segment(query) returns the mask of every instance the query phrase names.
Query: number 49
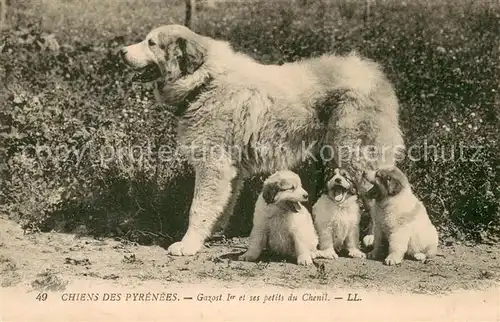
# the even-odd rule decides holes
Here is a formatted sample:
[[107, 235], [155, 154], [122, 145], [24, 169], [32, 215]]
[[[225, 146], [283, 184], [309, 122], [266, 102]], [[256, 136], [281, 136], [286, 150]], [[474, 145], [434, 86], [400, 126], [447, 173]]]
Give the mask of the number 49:
[[45, 301], [47, 299], [48, 295], [47, 293], [39, 293], [36, 298], [36, 300], [41, 301]]

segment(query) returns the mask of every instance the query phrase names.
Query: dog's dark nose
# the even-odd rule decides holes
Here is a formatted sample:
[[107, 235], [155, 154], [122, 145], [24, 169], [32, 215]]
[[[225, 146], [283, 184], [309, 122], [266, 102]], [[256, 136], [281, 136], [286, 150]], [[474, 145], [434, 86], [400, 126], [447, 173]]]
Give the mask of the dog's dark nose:
[[336, 183], [341, 184], [341, 179], [339, 178], [337, 178], [333, 181]]
[[303, 198], [307, 200], [308, 198], [308, 194], [306, 193], [307, 194], [303, 194]]

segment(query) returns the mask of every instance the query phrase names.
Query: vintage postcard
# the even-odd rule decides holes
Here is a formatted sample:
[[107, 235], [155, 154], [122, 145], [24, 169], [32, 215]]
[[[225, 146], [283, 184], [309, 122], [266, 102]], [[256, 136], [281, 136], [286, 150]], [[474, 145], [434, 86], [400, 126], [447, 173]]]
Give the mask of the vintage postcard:
[[500, 321], [500, 176], [499, 172], [500, 50], [500, 3], [496, 0], [112, 0], [0, 0], [0, 319], [10, 321]]

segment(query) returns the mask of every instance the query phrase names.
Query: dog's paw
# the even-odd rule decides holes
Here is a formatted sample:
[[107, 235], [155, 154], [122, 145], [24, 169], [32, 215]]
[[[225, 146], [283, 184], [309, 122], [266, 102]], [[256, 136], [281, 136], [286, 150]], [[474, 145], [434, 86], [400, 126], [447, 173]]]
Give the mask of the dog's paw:
[[348, 256], [352, 258], [366, 258], [366, 254], [361, 251], [362, 250], [356, 249], [352, 249], [348, 251]]
[[369, 246], [373, 245], [374, 239], [374, 235], [366, 235], [363, 239], [363, 245], [364, 243], [365, 247], [369, 247]]
[[312, 257], [309, 253], [308, 255], [299, 255], [297, 259], [297, 264], [300, 265], [305, 266], [312, 265], [313, 263]]
[[194, 255], [202, 248], [203, 244], [199, 243], [182, 241], [171, 244], [167, 250], [168, 254], [175, 256], [190, 256]]
[[422, 262], [426, 260], [426, 255], [422, 253], [417, 253], [413, 255], [414, 259], [418, 261], [421, 261]]
[[338, 257], [338, 255], [333, 248], [327, 248], [329, 249], [321, 250], [317, 250], [315, 254], [315, 257], [329, 259], [337, 259]]
[[255, 262], [258, 258], [259, 257], [254, 254], [250, 253], [248, 251], [238, 257], [239, 262], [240, 261]]
[[402, 261], [402, 259], [396, 256], [390, 255], [384, 260], [384, 264], [390, 266], [392, 266], [400, 264]]

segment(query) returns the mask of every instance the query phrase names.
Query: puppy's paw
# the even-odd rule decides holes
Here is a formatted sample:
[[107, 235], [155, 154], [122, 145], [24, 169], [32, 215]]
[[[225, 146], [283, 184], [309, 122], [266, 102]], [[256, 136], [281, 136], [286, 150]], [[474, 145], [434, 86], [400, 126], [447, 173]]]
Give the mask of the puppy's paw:
[[255, 262], [258, 258], [259, 256], [255, 254], [253, 254], [247, 251], [248, 252], [246, 252], [238, 257], [239, 262], [240, 261]]
[[413, 255], [414, 259], [418, 261], [421, 261], [422, 262], [426, 260], [426, 255], [422, 253], [417, 253]]
[[311, 254], [306, 254], [308, 255], [299, 255], [297, 259], [297, 264], [300, 265], [305, 266], [312, 265], [313, 263], [312, 257]]
[[321, 250], [317, 250], [315, 255], [317, 255], [314, 257], [329, 259], [336, 259], [339, 257], [333, 248], [327, 248], [329, 249]]
[[352, 258], [366, 258], [366, 254], [361, 251], [362, 250], [356, 249], [350, 249], [348, 252], [348, 256]]
[[374, 239], [374, 235], [366, 235], [363, 239], [363, 245], [364, 243], [365, 247], [369, 247], [369, 246], [373, 245]]
[[392, 266], [400, 264], [402, 261], [402, 259], [398, 256], [396, 256], [391, 254], [384, 260], [384, 264], [390, 266]]
[[202, 248], [203, 244], [198, 242], [182, 241], [171, 244], [167, 250], [168, 254], [175, 256], [191, 256], [195, 254]]

